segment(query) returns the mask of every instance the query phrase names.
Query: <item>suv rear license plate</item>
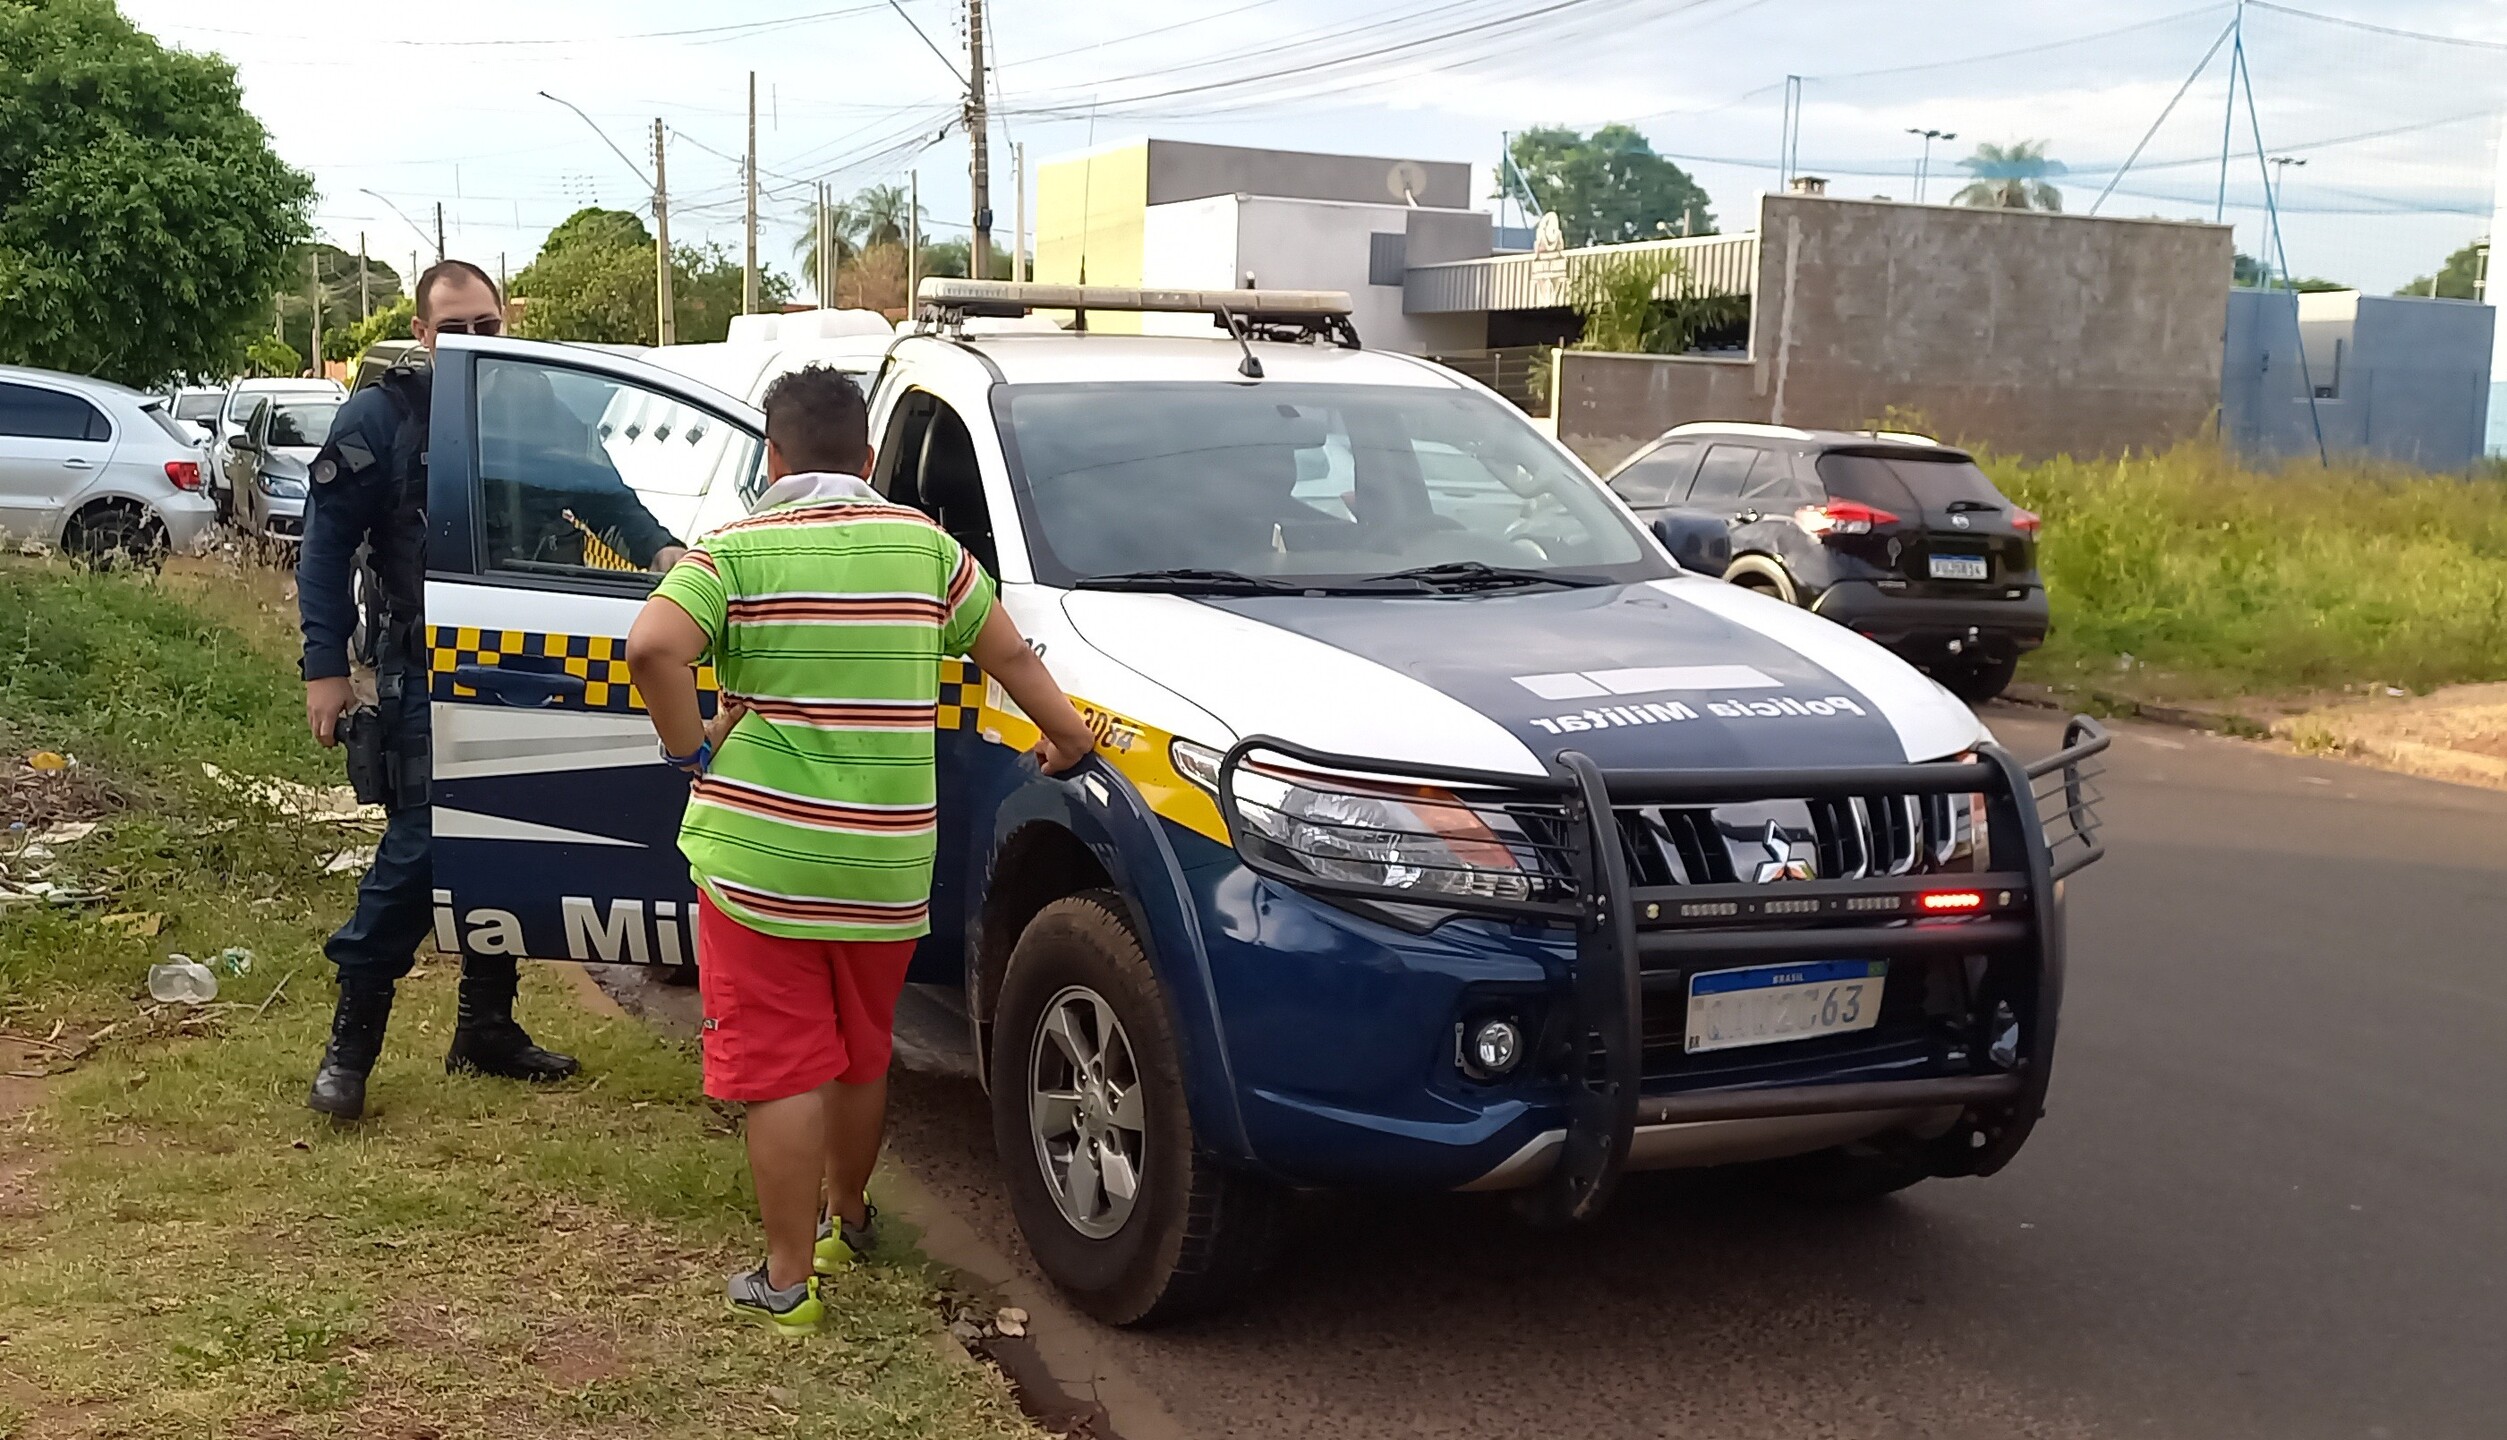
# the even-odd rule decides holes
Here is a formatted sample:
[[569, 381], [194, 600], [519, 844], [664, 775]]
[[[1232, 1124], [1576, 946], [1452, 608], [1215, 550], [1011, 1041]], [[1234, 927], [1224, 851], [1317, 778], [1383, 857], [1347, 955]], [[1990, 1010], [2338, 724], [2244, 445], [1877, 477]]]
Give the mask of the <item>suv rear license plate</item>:
[[1872, 1028], [1878, 1020], [1886, 967], [1883, 961], [1833, 961], [1722, 970], [1693, 974], [1689, 980], [1685, 1052], [1694, 1053], [1784, 1042]]
[[1929, 574], [1932, 579], [1984, 581], [1990, 579], [1987, 559], [1982, 555], [1934, 554], [1929, 557]]

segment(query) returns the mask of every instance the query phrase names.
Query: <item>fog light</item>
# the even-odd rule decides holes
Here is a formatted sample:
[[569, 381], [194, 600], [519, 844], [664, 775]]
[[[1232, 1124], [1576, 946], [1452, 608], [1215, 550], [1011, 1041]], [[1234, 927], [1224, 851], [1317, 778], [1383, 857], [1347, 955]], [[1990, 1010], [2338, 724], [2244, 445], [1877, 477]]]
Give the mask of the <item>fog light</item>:
[[1510, 1072], [1519, 1062], [1522, 1052], [1522, 1034], [1519, 1025], [1510, 1019], [1494, 1019], [1480, 1023], [1470, 1034], [1465, 1068], [1477, 1078], [1493, 1078]]

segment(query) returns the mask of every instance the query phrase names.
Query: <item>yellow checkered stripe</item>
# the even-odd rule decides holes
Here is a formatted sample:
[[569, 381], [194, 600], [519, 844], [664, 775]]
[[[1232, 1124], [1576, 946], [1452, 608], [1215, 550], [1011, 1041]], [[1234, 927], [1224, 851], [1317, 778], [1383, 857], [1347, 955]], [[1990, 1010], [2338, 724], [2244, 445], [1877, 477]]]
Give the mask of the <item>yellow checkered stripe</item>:
[[[478, 689], [457, 683], [456, 673], [464, 667], [516, 664], [530, 671], [573, 675], [586, 681], [581, 696], [559, 696], [549, 708], [641, 714], [645, 706], [632, 684], [624, 658], [624, 638], [433, 625], [430, 629], [430, 697], [441, 702], [483, 699]], [[941, 731], [976, 730], [986, 688], [984, 676], [971, 661], [954, 659], [941, 662], [936, 728]], [[701, 693], [713, 693], [719, 685], [712, 665], [700, 665], [696, 674]]]
[[975, 730], [986, 690], [983, 674], [970, 662], [960, 658], [941, 661], [936, 729], [942, 732]]
[[[631, 682], [624, 656], [624, 638], [432, 625], [430, 629], [430, 694], [437, 701], [483, 699], [478, 689], [458, 683], [456, 676], [462, 668], [510, 666], [539, 673], [572, 675], [586, 681], [581, 695], [559, 695], [548, 708], [639, 714], [645, 707]], [[712, 666], [698, 667], [699, 691], [709, 693], [718, 687]]]

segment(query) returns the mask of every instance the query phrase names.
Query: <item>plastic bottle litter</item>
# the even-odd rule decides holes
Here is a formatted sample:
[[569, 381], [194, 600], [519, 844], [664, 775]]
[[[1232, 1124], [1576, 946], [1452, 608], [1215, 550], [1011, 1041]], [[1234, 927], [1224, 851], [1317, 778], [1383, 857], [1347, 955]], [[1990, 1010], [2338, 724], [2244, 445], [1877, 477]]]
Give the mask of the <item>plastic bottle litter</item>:
[[148, 980], [151, 997], [161, 1003], [204, 1004], [214, 1000], [220, 987], [214, 972], [185, 955], [172, 953], [165, 963], [151, 965]]
[[226, 977], [239, 977], [250, 974], [256, 957], [250, 949], [243, 947], [229, 947], [220, 951], [214, 959], [215, 968]]

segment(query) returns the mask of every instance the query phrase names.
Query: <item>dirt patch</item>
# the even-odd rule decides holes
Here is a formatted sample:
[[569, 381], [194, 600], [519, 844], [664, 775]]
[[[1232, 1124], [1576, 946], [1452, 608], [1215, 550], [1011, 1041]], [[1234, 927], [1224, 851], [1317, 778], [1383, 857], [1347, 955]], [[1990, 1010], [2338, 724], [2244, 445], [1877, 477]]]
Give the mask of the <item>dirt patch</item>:
[[2274, 733], [2304, 750], [2339, 755], [2430, 778], [2507, 789], [2507, 683], [2453, 687], [2417, 697], [2389, 697], [2322, 708], [2275, 724]]
[[577, 1329], [562, 1329], [534, 1341], [525, 1357], [561, 1389], [574, 1390], [602, 1381], [623, 1379], [634, 1373], [637, 1366], [608, 1339]]
[[30, 832], [58, 823], [92, 821], [124, 809], [128, 799], [89, 767], [79, 766], [43, 772], [32, 768], [23, 756], [13, 756], [0, 763], [0, 828], [22, 822]]

